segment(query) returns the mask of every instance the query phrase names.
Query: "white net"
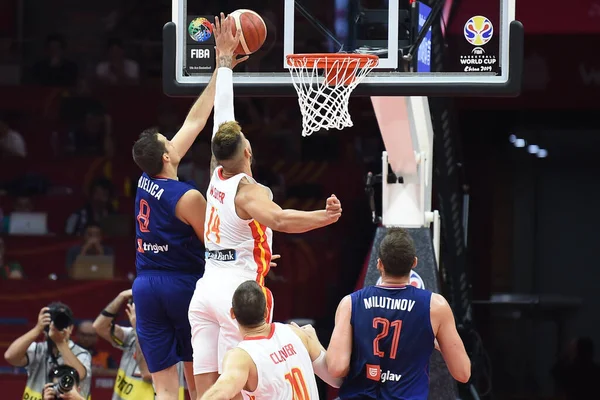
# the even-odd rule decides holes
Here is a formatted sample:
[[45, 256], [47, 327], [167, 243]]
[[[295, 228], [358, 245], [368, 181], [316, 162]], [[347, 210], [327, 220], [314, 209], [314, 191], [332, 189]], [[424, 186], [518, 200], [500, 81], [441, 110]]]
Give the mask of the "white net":
[[302, 135], [307, 136], [322, 129], [334, 128], [339, 130], [353, 126], [348, 107], [350, 95], [354, 89], [362, 80], [378, 63], [378, 58], [372, 56], [368, 57], [349, 54], [342, 57], [338, 54], [329, 59], [326, 53], [318, 57], [307, 55], [298, 55], [288, 58], [288, 67], [292, 77], [293, 84], [298, 94], [298, 100], [303, 119]]

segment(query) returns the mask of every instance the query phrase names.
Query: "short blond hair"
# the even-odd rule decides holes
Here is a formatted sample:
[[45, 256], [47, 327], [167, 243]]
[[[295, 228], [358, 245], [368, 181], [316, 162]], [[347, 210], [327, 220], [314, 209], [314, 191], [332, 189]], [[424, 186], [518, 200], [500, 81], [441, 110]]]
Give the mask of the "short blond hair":
[[243, 146], [242, 134], [241, 127], [237, 121], [229, 121], [220, 124], [217, 131], [212, 140], [212, 151], [217, 161], [224, 161], [236, 158]]

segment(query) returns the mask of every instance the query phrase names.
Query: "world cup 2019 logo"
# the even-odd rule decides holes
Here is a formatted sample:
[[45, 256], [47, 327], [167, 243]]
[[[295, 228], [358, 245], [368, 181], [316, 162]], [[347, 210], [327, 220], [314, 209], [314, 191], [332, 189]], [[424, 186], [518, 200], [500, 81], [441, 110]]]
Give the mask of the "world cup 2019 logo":
[[188, 27], [188, 33], [192, 39], [198, 42], [204, 42], [211, 38], [212, 34], [212, 24], [205, 18], [199, 17], [191, 21]]
[[482, 46], [489, 42], [493, 35], [493, 26], [490, 20], [483, 16], [474, 16], [468, 20], [464, 26], [464, 35], [467, 41], [471, 44], [475, 46]]

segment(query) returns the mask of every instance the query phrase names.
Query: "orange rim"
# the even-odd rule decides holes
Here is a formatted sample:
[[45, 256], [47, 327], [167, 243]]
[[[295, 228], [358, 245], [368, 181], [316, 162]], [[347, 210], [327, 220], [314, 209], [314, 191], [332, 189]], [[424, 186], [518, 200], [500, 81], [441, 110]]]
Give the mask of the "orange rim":
[[370, 62], [377, 66], [379, 58], [376, 55], [362, 54], [329, 53], [312, 53], [308, 54], [291, 54], [286, 56], [287, 64], [294, 67], [304, 66], [309, 67], [316, 67], [321, 69], [325, 69], [332, 66], [333, 62], [338, 61], [358, 61], [360, 69], [364, 67]]
[[[379, 59], [376, 55], [360, 54], [326, 53], [312, 53], [308, 54], [293, 54], [285, 56], [289, 67], [299, 67], [323, 69], [326, 84], [332, 86], [340, 85], [347, 86], [354, 82], [358, 68], [373, 67], [377, 65]], [[353, 65], [353, 68], [339, 68], [340, 64], [335, 62], [337, 61], [350, 64], [348, 66]]]

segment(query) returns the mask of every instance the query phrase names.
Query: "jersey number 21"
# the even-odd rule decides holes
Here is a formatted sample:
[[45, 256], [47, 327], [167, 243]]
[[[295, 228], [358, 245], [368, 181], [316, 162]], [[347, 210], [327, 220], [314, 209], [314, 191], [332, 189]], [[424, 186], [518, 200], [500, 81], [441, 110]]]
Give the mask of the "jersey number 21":
[[388, 357], [391, 359], [395, 359], [397, 353], [399, 340], [402, 327], [402, 320], [388, 321], [390, 320], [383, 318], [377, 317], [373, 319], [373, 328], [378, 330], [381, 325], [382, 329], [381, 332], [377, 335], [373, 341], [373, 351], [375, 355], [381, 358], [385, 357], [386, 355], [384, 351], [380, 350], [379, 341], [384, 338], [390, 333], [390, 329], [394, 330], [393, 331], [392, 335], [392, 342], [390, 350]]

